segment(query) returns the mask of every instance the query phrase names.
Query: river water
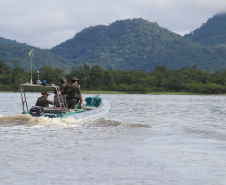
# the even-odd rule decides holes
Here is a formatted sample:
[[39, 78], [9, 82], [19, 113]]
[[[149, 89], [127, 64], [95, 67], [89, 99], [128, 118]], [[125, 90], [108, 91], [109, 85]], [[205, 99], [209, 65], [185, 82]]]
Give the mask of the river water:
[[[111, 106], [110, 110], [106, 117], [95, 121], [86, 121], [64, 120], [44, 118], [33, 118], [29, 116], [21, 115], [22, 109], [20, 97], [20, 93], [0, 93], [1, 112], [0, 121], [0, 185], [10, 184], [29, 185], [33, 184], [58, 185], [64, 184], [68, 185], [77, 184], [88, 185], [93, 184], [112, 185], [116, 184], [165, 185], [221, 185], [226, 184], [226, 96], [170, 95], [124, 95], [104, 94], [100, 96], [108, 100]], [[30, 104], [34, 104], [39, 94], [31, 92], [28, 96]], [[91, 95], [83, 94], [84, 98]]]

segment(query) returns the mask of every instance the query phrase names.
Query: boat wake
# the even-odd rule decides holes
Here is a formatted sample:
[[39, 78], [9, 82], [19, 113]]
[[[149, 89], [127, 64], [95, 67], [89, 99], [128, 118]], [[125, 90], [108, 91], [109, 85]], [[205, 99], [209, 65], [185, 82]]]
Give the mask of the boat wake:
[[88, 124], [86, 123], [87, 125], [95, 127], [151, 127], [151, 126], [143, 124], [137, 123], [129, 123], [117, 120], [112, 120], [104, 118], [101, 118], [96, 121], [89, 122]]
[[13, 126], [23, 125], [30, 126], [54, 126], [73, 127], [151, 127], [149, 126], [144, 124], [136, 123], [128, 123], [117, 120], [112, 120], [104, 118], [102, 118], [91, 120], [77, 120], [73, 118], [65, 119], [54, 118], [54, 119], [46, 117], [33, 117], [30, 115], [24, 115], [19, 114], [12, 116], [4, 117], [0, 115], [0, 126], [6, 127]]
[[17, 115], [5, 117], [0, 117], [0, 126], [16, 126], [20, 125], [35, 126], [42, 126], [40, 125], [47, 126], [66, 126], [64, 127], [71, 126], [78, 126], [82, 124], [84, 122], [82, 121], [73, 119], [63, 120], [56, 118], [52, 119], [47, 117], [33, 117], [30, 115], [25, 115], [17, 114]]

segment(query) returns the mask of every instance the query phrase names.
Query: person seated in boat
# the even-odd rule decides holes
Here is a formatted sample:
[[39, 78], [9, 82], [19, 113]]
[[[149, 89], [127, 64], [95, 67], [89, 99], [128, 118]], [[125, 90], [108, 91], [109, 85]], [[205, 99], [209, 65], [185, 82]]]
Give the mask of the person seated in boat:
[[42, 92], [42, 94], [41, 92], [42, 96], [38, 98], [37, 103], [36, 101], [36, 106], [47, 107], [49, 107], [49, 104], [53, 105], [55, 101], [54, 100], [52, 101], [48, 100], [48, 96], [51, 95], [46, 92]]
[[77, 107], [77, 105], [78, 101], [80, 106], [83, 103], [82, 96], [80, 88], [79, 84], [78, 86], [79, 79], [78, 79], [75, 77], [71, 79], [72, 84], [67, 84], [65, 88], [61, 90], [61, 94], [66, 93], [67, 104], [67, 108], [76, 109]]
[[[60, 82], [61, 84], [59, 86], [60, 91], [61, 90], [65, 88], [67, 83], [67, 82], [66, 78], [62, 78], [61, 80], [60, 78]], [[56, 88], [54, 91], [55, 96], [54, 94], [54, 97], [56, 97], [57, 93]], [[64, 93], [61, 95], [66, 95], [66, 93]]]

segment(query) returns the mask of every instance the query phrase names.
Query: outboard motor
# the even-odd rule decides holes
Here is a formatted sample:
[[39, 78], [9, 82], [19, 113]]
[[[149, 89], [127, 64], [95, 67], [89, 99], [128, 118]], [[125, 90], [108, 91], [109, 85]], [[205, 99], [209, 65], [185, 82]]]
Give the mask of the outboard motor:
[[30, 112], [31, 116], [36, 117], [38, 117], [43, 116], [44, 112], [43, 107], [37, 106], [33, 106], [30, 110]]

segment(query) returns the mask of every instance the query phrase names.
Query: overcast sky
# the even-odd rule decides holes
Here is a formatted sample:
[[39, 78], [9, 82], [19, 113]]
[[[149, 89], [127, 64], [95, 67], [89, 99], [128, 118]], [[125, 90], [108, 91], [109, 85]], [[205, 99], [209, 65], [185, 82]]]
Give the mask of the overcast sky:
[[160, 26], [182, 35], [190, 32], [198, 28], [217, 13], [226, 12], [226, 0], [0, 0], [0, 37], [2, 37], [45, 49], [55, 46], [69, 39], [73, 38], [76, 33], [90, 26], [103, 25], [108, 25], [117, 20], [132, 18], [142, 18], [151, 22], [157, 22]]

